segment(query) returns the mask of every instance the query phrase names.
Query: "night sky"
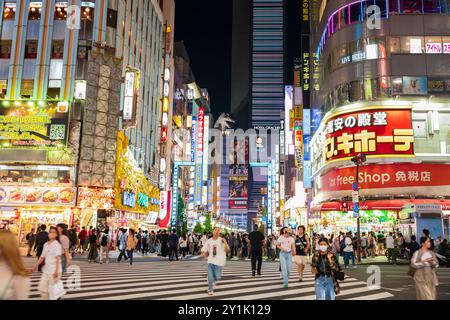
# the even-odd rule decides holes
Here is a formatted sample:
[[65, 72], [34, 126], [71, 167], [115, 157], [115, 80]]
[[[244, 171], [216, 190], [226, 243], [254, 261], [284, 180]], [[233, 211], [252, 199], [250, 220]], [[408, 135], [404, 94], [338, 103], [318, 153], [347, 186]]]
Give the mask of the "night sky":
[[[190, 56], [192, 69], [198, 85], [208, 89], [210, 95], [212, 111], [216, 120], [221, 113], [230, 111], [231, 77], [231, 54], [232, 12], [232, 0], [176, 0], [175, 31], [175, 41], [183, 41]], [[287, 19], [288, 23], [287, 32], [287, 65], [286, 74], [287, 84], [292, 84], [293, 78], [293, 58], [299, 54], [300, 32], [300, 1], [287, 0]]]
[[231, 91], [230, 87], [231, 71], [230, 65], [231, 61], [232, 0], [176, 0], [175, 31], [175, 41], [183, 41], [191, 59], [191, 66], [198, 85], [208, 89], [210, 95], [212, 111], [215, 119], [223, 112], [229, 112], [230, 106], [230, 97]]

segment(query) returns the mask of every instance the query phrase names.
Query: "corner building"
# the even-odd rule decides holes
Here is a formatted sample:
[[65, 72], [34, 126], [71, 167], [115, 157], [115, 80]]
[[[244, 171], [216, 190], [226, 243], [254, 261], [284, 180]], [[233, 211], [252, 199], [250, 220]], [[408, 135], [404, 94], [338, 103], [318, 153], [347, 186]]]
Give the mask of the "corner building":
[[358, 1], [338, 0], [329, 1], [323, 0], [320, 5], [310, 5], [314, 17], [311, 42], [312, 122], [314, 133], [311, 143], [314, 198], [310, 211], [310, 224], [315, 229], [330, 233], [340, 230], [356, 230], [356, 215], [353, 211], [352, 186], [355, 181], [356, 169], [350, 158], [365, 153], [367, 161], [360, 169], [358, 178], [361, 231], [402, 231], [407, 238], [413, 234], [420, 235], [423, 228], [430, 228], [433, 237], [440, 235], [448, 237], [448, 216], [450, 208], [450, 82], [450, 28], [449, 2], [445, 0], [362, 0]]

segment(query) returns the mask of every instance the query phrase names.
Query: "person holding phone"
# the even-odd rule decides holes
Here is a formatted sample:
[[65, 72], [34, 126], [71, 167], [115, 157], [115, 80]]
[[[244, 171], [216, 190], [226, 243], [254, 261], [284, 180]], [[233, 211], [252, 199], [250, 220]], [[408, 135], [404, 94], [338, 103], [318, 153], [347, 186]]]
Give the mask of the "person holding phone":
[[277, 246], [280, 251], [280, 263], [282, 276], [283, 278], [284, 288], [288, 288], [289, 277], [291, 269], [293, 256], [297, 255], [296, 254], [295, 241], [291, 234], [292, 232], [290, 228], [285, 228], [279, 238], [278, 237]]
[[213, 237], [207, 240], [205, 244], [202, 248], [202, 256], [208, 258], [208, 289], [207, 291], [208, 295], [213, 295], [216, 283], [221, 278], [222, 274], [226, 261], [226, 255], [229, 251], [229, 247], [225, 239], [220, 236], [220, 227], [215, 227], [213, 231]]

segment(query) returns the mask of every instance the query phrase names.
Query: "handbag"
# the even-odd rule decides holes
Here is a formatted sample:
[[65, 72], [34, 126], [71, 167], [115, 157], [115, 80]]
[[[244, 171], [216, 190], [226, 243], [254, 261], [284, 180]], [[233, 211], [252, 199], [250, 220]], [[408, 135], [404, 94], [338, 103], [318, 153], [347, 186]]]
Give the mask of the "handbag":
[[337, 271], [335, 274], [335, 276], [336, 280], [343, 281], [344, 281], [345, 277], [345, 273], [341, 271]]
[[48, 291], [50, 300], [57, 300], [66, 294], [62, 280], [59, 280], [49, 285]]
[[416, 270], [416, 268], [415, 268], [410, 265], [407, 273], [409, 276], [414, 277]]

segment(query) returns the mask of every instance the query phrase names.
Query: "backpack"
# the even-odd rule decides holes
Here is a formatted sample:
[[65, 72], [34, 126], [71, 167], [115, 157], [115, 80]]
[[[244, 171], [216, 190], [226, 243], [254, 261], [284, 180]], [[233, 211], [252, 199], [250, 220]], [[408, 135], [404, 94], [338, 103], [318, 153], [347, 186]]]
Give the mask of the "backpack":
[[103, 247], [107, 246], [107, 241], [108, 239], [106, 234], [102, 236], [101, 241], [101, 246]]

